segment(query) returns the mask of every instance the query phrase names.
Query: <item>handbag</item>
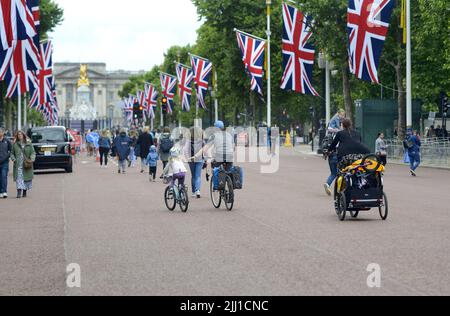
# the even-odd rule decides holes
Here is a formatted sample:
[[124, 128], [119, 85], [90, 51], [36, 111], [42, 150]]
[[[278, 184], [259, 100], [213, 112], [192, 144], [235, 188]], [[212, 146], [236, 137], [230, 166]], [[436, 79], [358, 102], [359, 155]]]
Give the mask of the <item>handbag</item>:
[[24, 158], [23, 167], [25, 170], [29, 170], [33, 168], [33, 161], [31, 159], [27, 158], [26, 157], [25, 153], [25, 149], [22, 149], [23, 156]]

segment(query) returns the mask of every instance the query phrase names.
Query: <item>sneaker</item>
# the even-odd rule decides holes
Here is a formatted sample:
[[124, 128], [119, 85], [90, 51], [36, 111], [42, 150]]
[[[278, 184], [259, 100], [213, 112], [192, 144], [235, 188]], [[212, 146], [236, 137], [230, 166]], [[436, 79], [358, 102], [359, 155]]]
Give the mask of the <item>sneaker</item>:
[[416, 177], [417, 177], [417, 175], [415, 171], [411, 170], [410, 169], [411, 175], [411, 176]]
[[118, 170], [118, 174], [121, 174], [121, 170]]
[[332, 194], [331, 188], [326, 182], [324, 185], [325, 191], [328, 196], [331, 196]]
[[8, 194], [6, 193], [5, 192], [2, 196], [3, 199], [7, 199], [8, 198]]
[[0, 199], [3, 198], [4, 198], [4, 193], [0, 193]]
[[197, 197], [196, 193], [193, 193], [191, 196], [192, 198], [196, 198]]
[[201, 192], [199, 191], [198, 190], [195, 194], [197, 199], [200, 199], [201, 197]]

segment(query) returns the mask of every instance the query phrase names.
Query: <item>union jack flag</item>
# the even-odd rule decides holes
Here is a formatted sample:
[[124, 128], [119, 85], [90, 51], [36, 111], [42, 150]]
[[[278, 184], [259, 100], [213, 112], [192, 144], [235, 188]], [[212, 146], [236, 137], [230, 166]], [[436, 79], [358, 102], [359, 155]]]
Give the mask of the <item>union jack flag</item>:
[[315, 56], [315, 48], [308, 42], [312, 35], [312, 33], [309, 25], [310, 19], [297, 9], [283, 2], [283, 14], [284, 26], [282, 51], [283, 53], [283, 63], [284, 73], [282, 78], [281, 89], [295, 91], [303, 94], [307, 94], [317, 96], [319, 95], [312, 85], [312, 74]]
[[155, 108], [157, 107], [158, 97], [158, 92], [156, 88], [151, 84], [146, 82], [145, 87], [145, 112], [148, 118], [153, 119], [155, 118]]
[[176, 68], [179, 85], [178, 84], [180, 96], [183, 111], [190, 112], [190, 107], [192, 91], [191, 85], [193, 80], [194, 75], [192, 69], [186, 67], [180, 64], [178, 64]]
[[36, 88], [37, 84], [37, 79], [33, 71], [25, 71], [15, 75], [13, 75], [8, 71], [5, 77], [5, 80], [7, 83], [6, 97], [9, 98], [17, 97], [23, 95], [28, 92]]
[[52, 43], [49, 41], [40, 45], [40, 70], [36, 71], [37, 87], [35, 88], [33, 87], [30, 91], [31, 98], [30, 99], [30, 106], [34, 107], [38, 107], [50, 103], [54, 102], [54, 92], [55, 86], [53, 74], [53, 59], [52, 61], [53, 48]]
[[348, 10], [349, 58], [350, 70], [357, 78], [375, 83], [379, 83], [378, 72], [379, 64], [384, 44], [389, 28], [389, 24], [394, 6], [394, 0], [350, 0]]
[[39, 69], [39, 49], [38, 49], [40, 40], [39, 37], [40, 22], [39, 9], [39, 0], [27, 0], [26, 2], [28, 11], [33, 13], [34, 26], [37, 34], [32, 38], [28, 38], [23, 40], [13, 41], [11, 47], [0, 52], [0, 80], [4, 80], [8, 71], [10, 71], [8, 83], [18, 78], [10, 79], [19, 75], [24, 79], [27, 75], [25, 74], [27, 70], [35, 70]]
[[14, 41], [30, 39], [37, 35], [33, 13], [30, 9], [26, 0], [2, 0], [0, 3], [0, 51], [2, 51], [12, 47]]
[[237, 31], [237, 38], [239, 46], [243, 55], [243, 60], [246, 70], [251, 78], [251, 90], [258, 92], [262, 96], [263, 94], [262, 89], [263, 69], [265, 54], [264, 56], [265, 50], [266, 42], [262, 40], [254, 38], [239, 31]]
[[143, 107], [144, 107], [145, 103], [145, 96], [144, 92], [139, 90], [138, 92], [137, 90], [137, 95], [136, 99], [139, 105]]
[[36, 47], [39, 47], [40, 41], [40, 5], [39, 7], [40, 0], [25, 0], [27, 1], [27, 5], [33, 16], [34, 24], [36, 32], [36, 34], [33, 38]]
[[210, 61], [196, 56], [191, 55], [191, 62], [192, 68], [194, 75], [194, 81], [196, 88], [197, 101], [196, 105], [198, 109], [199, 108], [207, 109], [205, 99], [208, 89], [209, 85], [209, 81], [213, 65]]
[[132, 121], [133, 111], [133, 107], [134, 103], [131, 95], [129, 95], [129, 97], [123, 99], [123, 103], [122, 108], [126, 117], [128, 121]]
[[176, 92], [177, 78], [174, 76], [168, 74], [162, 73], [160, 75], [161, 86], [162, 88], [162, 93], [167, 99], [168, 100], [167, 113], [171, 114], [173, 113], [173, 109], [174, 99]]

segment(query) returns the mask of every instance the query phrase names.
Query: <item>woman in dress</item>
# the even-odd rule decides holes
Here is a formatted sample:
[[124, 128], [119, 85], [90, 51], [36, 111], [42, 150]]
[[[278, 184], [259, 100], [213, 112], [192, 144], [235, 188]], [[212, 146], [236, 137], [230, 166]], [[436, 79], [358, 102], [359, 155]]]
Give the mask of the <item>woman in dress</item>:
[[30, 140], [26, 136], [24, 132], [18, 131], [15, 136], [15, 142], [13, 146], [11, 155], [11, 159], [14, 163], [13, 173], [14, 179], [16, 183], [17, 189], [17, 197], [18, 199], [27, 197], [27, 192], [32, 189], [32, 182], [34, 175], [34, 171], [33, 164], [36, 158], [35, 150]]

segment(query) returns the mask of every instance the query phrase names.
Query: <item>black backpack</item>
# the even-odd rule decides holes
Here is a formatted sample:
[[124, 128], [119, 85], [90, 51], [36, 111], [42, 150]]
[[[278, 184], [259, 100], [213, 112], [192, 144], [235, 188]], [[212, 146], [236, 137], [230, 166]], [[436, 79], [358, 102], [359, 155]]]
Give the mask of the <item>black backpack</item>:
[[166, 153], [170, 153], [170, 150], [173, 148], [174, 144], [173, 140], [169, 138], [162, 138], [161, 140], [160, 147], [162, 152], [168, 154]]
[[404, 142], [404, 148], [407, 149], [412, 149], [414, 147], [414, 143], [412, 142], [411, 138], [407, 138], [409, 139], [405, 139]]
[[325, 155], [329, 153], [329, 149], [334, 140], [335, 135], [330, 133], [325, 136], [322, 142], [322, 150]]

